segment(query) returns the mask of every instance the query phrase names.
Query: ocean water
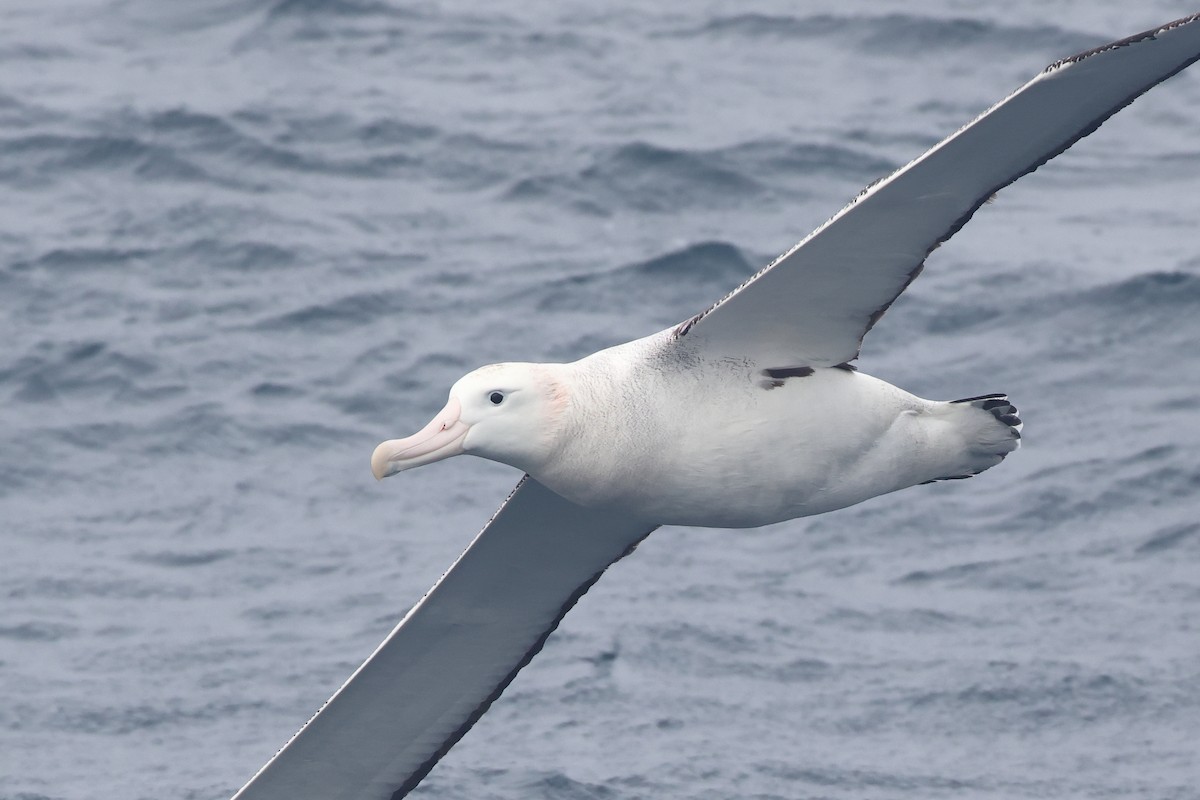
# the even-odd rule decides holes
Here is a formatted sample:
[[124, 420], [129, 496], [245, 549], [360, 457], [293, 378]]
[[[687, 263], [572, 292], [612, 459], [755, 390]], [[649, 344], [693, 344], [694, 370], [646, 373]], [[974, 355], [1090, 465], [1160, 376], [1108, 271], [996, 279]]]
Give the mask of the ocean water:
[[[2, 800], [223, 800], [241, 785], [350, 673], [477, 532], [519, 476], [505, 466], [459, 458], [376, 484], [367, 465], [374, 444], [423, 426], [459, 374], [494, 360], [567, 360], [687, 318], [822, 222], [867, 183], [902, 164], [1058, 58], [1196, 11], [1184, 2], [890, 2], [502, 3], [281, 0], [6, 0], [0, 10], [0, 790]], [[413, 794], [423, 798], [615, 800], [619, 798], [1144, 798], [1200, 798], [1200, 67], [1160, 86], [1059, 159], [1006, 190], [946, 247], [867, 339], [860, 367], [929, 398], [1009, 391], [1027, 420], [1023, 450], [978, 479], [908, 489], [837, 513], [753, 531], [662, 529], [600, 581], [500, 700]]]

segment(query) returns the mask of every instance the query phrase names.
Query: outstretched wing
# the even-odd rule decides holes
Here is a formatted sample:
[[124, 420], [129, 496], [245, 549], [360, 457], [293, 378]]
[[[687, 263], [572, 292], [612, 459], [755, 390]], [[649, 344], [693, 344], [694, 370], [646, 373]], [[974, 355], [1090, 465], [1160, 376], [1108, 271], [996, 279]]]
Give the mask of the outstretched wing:
[[716, 355], [751, 358], [773, 366], [834, 366], [857, 358], [863, 337], [920, 271], [929, 252], [956, 233], [992, 194], [1059, 154], [1150, 88], [1200, 59], [1200, 18], [1197, 14], [1052, 64], [1030, 82], [890, 177], [870, 186], [837, 215], [713, 307], [675, 328], [675, 336], [696, 337], [701, 348]]
[[542, 646], [564, 615], [611, 564], [631, 551], [654, 527], [611, 512], [586, 509], [566, 501], [527, 476], [460, 558], [331, 699], [233, 798], [239, 800], [396, 800], [408, 793], [468, 730]]

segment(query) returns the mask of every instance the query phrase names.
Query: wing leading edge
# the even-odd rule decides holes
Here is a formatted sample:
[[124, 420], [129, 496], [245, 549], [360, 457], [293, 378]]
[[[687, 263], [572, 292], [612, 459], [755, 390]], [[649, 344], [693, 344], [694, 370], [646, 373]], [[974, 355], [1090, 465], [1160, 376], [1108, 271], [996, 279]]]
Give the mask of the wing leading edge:
[[774, 366], [834, 366], [856, 359], [865, 334], [920, 271], [929, 253], [959, 230], [991, 195], [1058, 155], [1150, 88], [1200, 59], [1200, 13], [1054, 63], [1027, 84], [890, 177], [868, 187], [846, 208], [710, 309], [676, 327], [675, 336], [695, 336], [702, 348], [717, 355], [752, 358]]
[[235, 795], [233, 800], [400, 800], [468, 730], [539, 650], [565, 614], [611, 564], [628, 553], [655, 527], [616, 514], [577, 507], [526, 476], [460, 558], [317, 714]]

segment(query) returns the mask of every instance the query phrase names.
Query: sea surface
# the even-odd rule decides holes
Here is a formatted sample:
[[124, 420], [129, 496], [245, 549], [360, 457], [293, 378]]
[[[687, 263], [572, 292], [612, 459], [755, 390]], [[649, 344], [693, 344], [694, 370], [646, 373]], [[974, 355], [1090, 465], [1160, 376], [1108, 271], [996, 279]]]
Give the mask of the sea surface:
[[[226, 800], [354, 669], [472, 538], [520, 477], [509, 467], [464, 457], [376, 483], [368, 470], [374, 444], [421, 428], [459, 375], [493, 360], [569, 360], [691, 316], [830, 216], [867, 183], [901, 165], [1059, 58], [1199, 10], [1172, 0], [845, 2], [399, 2], [395, 0], [6, 0], [0, 8], [0, 797], [4, 800]], [[748, 531], [662, 529], [598, 583], [505, 694], [413, 795], [446, 800], [1200, 798], [1200, 66], [1161, 85], [1068, 153], [1006, 190], [943, 249], [867, 339], [861, 369], [931, 398], [1010, 392], [1026, 420], [1024, 448], [985, 476], [907, 490], [825, 516]]]

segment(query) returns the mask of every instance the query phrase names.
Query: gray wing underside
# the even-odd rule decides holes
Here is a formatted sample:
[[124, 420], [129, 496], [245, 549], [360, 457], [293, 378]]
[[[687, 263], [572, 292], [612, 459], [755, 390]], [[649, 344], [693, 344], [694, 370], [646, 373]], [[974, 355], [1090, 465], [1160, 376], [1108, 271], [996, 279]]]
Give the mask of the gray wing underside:
[[608, 566], [632, 550], [655, 527], [612, 512], [588, 510], [566, 501], [527, 476], [460, 558], [318, 713], [234, 796], [234, 800], [393, 800], [406, 795], [487, 709], [520, 670], [538, 652], [559, 621]]
[[1198, 14], [1058, 62], [953, 135], [889, 177], [867, 188], [845, 209], [713, 307], [675, 328], [675, 336], [695, 337], [697, 346], [714, 356], [749, 357], [772, 366], [835, 366], [857, 358], [863, 337], [920, 271], [928, 254], [960, 229], [994, 193], [1058, 155], [1150, 88], [1200, 59], [1200, 18]]

